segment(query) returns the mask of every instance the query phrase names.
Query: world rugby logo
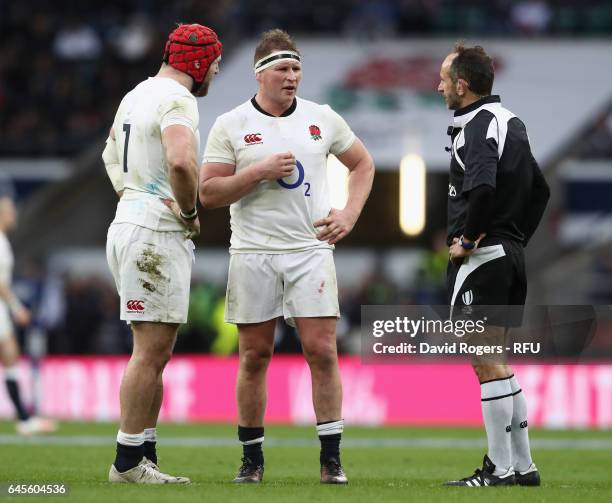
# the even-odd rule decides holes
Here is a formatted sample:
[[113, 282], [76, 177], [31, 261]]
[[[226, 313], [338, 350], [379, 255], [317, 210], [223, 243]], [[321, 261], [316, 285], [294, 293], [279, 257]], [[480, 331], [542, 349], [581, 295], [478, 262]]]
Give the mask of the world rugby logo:
[[464, 305], [471, 305], [473, 301], [473, 292], [470, 290], [467, 291], [462, 294], [462, 298]]

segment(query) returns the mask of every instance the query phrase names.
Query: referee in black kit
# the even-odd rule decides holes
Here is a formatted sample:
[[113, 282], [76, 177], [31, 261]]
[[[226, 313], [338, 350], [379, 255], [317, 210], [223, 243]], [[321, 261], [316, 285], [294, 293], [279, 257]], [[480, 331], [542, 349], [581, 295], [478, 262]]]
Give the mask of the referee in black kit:
[[[481, 46], [467, 48], [459, 42], [442, 63], [438, 91], [443, 94], [448, 108], [455, 111], [453, 127], [448, 129], [452, 142], [448, 203], [448, 243], [449, 247], [448, 288], [449, 302], [454, 311], [468, 311], [479, 305], [525, 305], [526, 279], [523, 248], [537, 229], [551, 192], [532, 154], [525, 126], [521, 120], [501, 105], [499, 96], [491, 95], [494, 77], [493, 61]], [[481, 386], [482, 413], [488, 440], [488, 453], [484, 458], [482, 469], [477, 469], [473, 475], [446, 484], [473, 487], [517, 484], [533, 486], [540, 485], [539, 473], [531, 458], [528, 435], [526, 400], [509, 365], [487, 363], [474, 360], [472, 364]], [[520, 320], [500, 319], [486, 329], [487, 340], [503, 341], [508, 326], [520, 325]]]

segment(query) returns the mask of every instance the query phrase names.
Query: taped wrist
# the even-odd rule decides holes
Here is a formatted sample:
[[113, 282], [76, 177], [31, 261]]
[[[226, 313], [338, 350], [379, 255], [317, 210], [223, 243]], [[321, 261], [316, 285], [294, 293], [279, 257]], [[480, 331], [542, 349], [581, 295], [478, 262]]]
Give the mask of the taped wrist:
[[187, 211], [189, 212], [184, 212], [180, 209], [180, 217], [184, 220], [190, 221], [191, 220], [195, 220], [195, 219], [198, 215], [197, 207], [194, 207], [193, 210]]

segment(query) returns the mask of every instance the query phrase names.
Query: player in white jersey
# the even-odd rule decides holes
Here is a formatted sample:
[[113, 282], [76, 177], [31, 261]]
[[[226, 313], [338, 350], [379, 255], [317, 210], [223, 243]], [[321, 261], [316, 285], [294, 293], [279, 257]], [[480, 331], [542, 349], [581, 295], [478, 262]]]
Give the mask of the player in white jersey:
[[[266, 371], [272, 355], [276, 319], [281, 316], [297, 327], [305, 357], [311, 369], [314, 407], [321, 446], [321, 483], [348, 483], [340, 462], [339, 446], [344, 424], [342, 418], [342, 392], [336, 345], [336, 322], [339, 315], [333, 246], [351, 231], [367, 199], [372, 185], [374, 169], [372, 158], [341, 117], [332, 108], [295, 97], [301, 78], [300, 55], [290, 36], [282, 30], [272, 30], [263, 34], [256, 49], [254, 70], [258, 86], [256, 97], [218, 117], [209, 135], [200, 176], [200, 200], [205, 209], [230, 205], [232, 237], [230, 251], [231, 255], [226, 300], [226, 321], [238, 324], [240, 360], [237, 382], [238, 434], [244, 452], [243, 463], [234, 482], [261, 482], [263, 475], [263, 423], [266, 401]], [[331, 208], [326, 172], [328, 154], [334, 154], [350, 170], [348, 203], [344, 209]]]
[[120, 393], [121, 416], [117, 442], [117, 455], [109, 473], [110, 482], [161, 483], [189, 483], [189, 478], [171, 476], [161, 473], [157, 467], [156, 426], [163, 395], [162, 372], [172, 353], [179, 325], [187, 320], [191, 270], [194, 257], [191, 238], [200, 232], [196, 205], [198, 172], [197, 155], [199, 142], [197, 97], [206, 95], [211, 81], [218, 72], [222, 46], [214, 30], [197, 24], [181, 25], [172, 32], [166, 45], [162, 66], [156, 76], [139, 84], [123, 98], [116, 115], [103, 157], [110, 178], [120, 198], [115, 218], [109, 229], [107, 241], [107, 257], [121, 300], [121, 318], [131, 324], [133, 335], [133, 351], [122, 381]]
[[10, 231], [16, 226], [17, 216], [15, 205], [10, 197], [0, 197], [0, 361], [4, 369], [5, 384], [10, 398], [14, 406], [18, 419], [16, 426], [17, 432], [23, 435], [28, 435], [55, 431], [56, 427], [55, 423], [50, 420], [30, 415], [22, 401], [18, 379], [18, 370], [17, 365], [20, 354], [19, 349], [14, 333], [11, 317], [19, 327], [27, 327], [31, 321], [31, 315], [29, 311], [19, 300], [11, 288], [11, 283], [14, 258], [11, 247], [5, 233]]

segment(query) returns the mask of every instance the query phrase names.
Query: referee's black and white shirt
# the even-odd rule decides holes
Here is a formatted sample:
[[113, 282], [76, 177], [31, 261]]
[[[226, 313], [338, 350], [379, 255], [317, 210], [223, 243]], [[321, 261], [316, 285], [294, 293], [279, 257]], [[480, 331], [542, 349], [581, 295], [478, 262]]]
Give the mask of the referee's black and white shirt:
[[543, 177], [531, 151], [529, 141], [524, 123], [510, 111], [503, 107], [499, 96], [492, 95], [483, 98], [468, 106], [455, 111], [451, 136], [452, 146], [448, 200], [448, 245], [452, 244], [452, 239], [463, 234], [468, 205], [468, 195], [470, 191], [483, 184], [495, 189], [494, 201], [486, 233], [488, 238], [494, 237], [513, 240], [524, 243], [527, 239], [525, 225], [530, 216], [530, 207], [534, 202], [534, 187], [542, 183]]

